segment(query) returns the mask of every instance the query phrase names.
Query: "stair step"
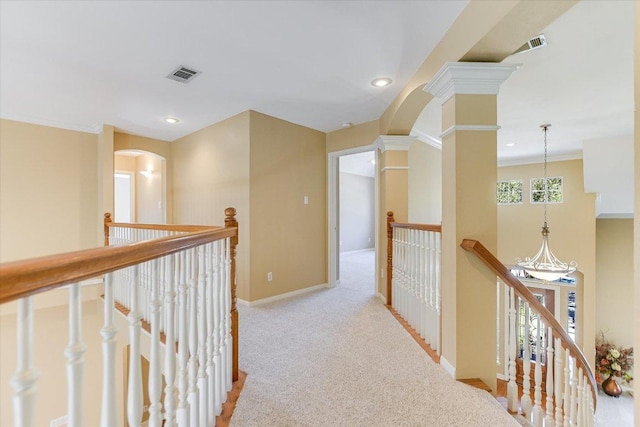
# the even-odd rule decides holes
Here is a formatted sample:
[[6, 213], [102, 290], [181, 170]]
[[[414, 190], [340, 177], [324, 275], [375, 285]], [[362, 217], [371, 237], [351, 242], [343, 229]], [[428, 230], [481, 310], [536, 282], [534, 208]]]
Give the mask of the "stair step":
[[484, 390], [490, 393], [492, 392], [492, 389], [485, 383], [479, 378], [470, 378], [466, 379], [458, 379], [458, 381], [479, 389]]

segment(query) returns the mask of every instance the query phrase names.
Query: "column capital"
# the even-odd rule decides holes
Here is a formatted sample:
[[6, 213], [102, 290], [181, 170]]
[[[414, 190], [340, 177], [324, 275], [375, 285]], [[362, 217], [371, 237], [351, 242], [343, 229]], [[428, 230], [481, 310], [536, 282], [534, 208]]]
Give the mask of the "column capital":
[[381, 152], [390, 151], [408, 151], [412, 143], [417, 140], [417, 136], [397, 135], [380, 135], [376, 140], [373, 147], [379, 148]]
[[500, 86], [521, 64], [488, 63], [464, 62], [447, 62], [443, 66], [423, 89], [426, 92], [430, 93], [439, 99], [441, 104], [445, 103], [449, 99], [455, 94], [482, 94], [497, 95]]

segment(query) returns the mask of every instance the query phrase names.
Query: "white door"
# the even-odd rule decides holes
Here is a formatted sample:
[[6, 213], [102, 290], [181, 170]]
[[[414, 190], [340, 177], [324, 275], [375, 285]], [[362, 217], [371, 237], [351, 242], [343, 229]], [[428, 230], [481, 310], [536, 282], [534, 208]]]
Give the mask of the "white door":
[[134, 203], [133, 203], [134, 174], [129, 172], [118, 172], [114, 174], [114, 222], [129, 223], [134, 222]]

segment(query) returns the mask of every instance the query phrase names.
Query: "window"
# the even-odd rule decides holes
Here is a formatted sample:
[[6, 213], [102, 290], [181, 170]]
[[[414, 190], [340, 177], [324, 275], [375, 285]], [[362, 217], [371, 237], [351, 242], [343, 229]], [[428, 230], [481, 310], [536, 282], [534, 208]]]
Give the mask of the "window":
[[531, 178], [531, 203], [536, 204], [545, 203], [545, 196], [548, 196], [547, 203], [563, 203], [563, 177], [548, 177], [545, 184], [545, 178]]
[[496, 196], [498, 204], [521, 204], [523, 196], [523, 180], [506, 180], [504, 181], [498, 181], [497, 183]]

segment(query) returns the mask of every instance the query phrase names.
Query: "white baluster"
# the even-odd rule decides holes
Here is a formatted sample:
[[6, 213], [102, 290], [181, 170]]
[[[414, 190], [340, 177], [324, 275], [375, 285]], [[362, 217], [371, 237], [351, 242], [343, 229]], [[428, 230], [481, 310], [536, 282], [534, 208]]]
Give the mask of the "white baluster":
[[563, 351], [560, 339], [555, 339], [555, 368], [554, 372], [555, 376], [555, 380], [554, 384], [555, 388], [555, 424], [559, 426], [562, 425], [563, 419], [562, 403], [563, 391], [563, 368], [564, 370], [563, 361], [564, 363]]
[[571, 383], [570, 412], [570, 425], [574, 426], [577, 425], [577, 403], [578, 399], [577, 384], [578, 383], [576, 365], [575, 359], [571, 356], [571, 364], [570, 379]]
[[584, 399], [584, 391], [585, 379], [582, 368], [579, 368], [578, 371], [577, 399], [576, 403], [577, 405], [577, 426], [585, 426], [584, 411], [584, 407], [585, 407], [583, 399]]
[[73, 427], [84, 425], [83, 414], [83, 382], [84, 354], [86, 350], [86, 346], [82, 341], [82, 303], [80, 285], [76, 283], [71, 285], [69, 289], [69, 343], [65, 350], [65, 355], [67, 359], [67, 373], [68, 403], [67, 407], [68, 419], [68, 425]]
[[132, 267], [133, 278], [133, 282], [130, 288], [130, 311], [128, 316], [130, 349], [129, 360], [129, 371], [127, 401], [128, 422], [129, 426], [136, 427], [141, 425], [143, 406], [141, 367], [140, 348], [141, 316], [139, 309], [139, 294], [141, 285], [140, 274], [141, 272], [139, 264]]
[[208, 403], [208, 385], [206, 369], [207, 358], [206, 351], [207, 334], [206, 323], [207, 319], [206, 306], [206, 276], [205, 247], [201, 246], [197, 248], [198, 258], [198, 281], [197, 285], [198, 289], [198, 379], [199, 407], [199, 424], [206, 427], [208, 419], [207, 413]]
[[102, 342], [103, 366], [103, 379], [101, 417], [101, 427], [117, 426], [118, 422], [118, 411], [116, 399], [116, 346], [117, 342], [116, 337], [118, 330], [113, 321], [114, 305], [114, 287], [113, 282], [115, 273], [109, 273], [105, 275], [104, 296], [104, 324], [101, 330]]
[[13, 402], [14, 414], [14, 427], [31, 427], [35, 425], [34, 422], [36, 412], [36, 403], [38, 372], [34, 367], [33, 362], [34, 347], [33, 342], [33, 316], [32, 297], [28, 297], [18, 300], [17, 325], [17, 368], [15, 373], [11, 380], [11, 384], [14, 390]]
[[541, 328], [540, 316], [539, 313], [537, 317], [536, 340], [536, 349], [535, 372], [535, 382], [534, 405], [532, 412], [532, 423], [537, 427], [541, 427], [543, 423], [543, 413], [541, 405], [542, 403], [542, 389], [541, 385], [542, 381], [541, 356], [541, 341], [542, 337]]
[[437, 344], [436, 349], [439, 356], [441, 353], [441, 233], [438, 233], [435, 240], [436, 254], [436, 259], [435, 263], [436, 273], [435, 271], [436, 279], [435, 278], [436, 287], [435, 299], [436, 305], [436, 334]]
[[198, 374], [197, 369], [197, 353], [198, 347], [197, 342], [198, 338], [197, 331], [197, 313], [198, 303], [197, 280], [197, 257], [193, 250], [189, 250], [188, 255], [188, 264], [189, 268], [188, 272], [190, 308], [189, 309], [189, 380], [189, 404], [191, 409], [190, 414], [190, 425], [195, 426], [199, 426], [199, 404], [197, 378]]
[[160, 299], [158, 278], [159, 266], [158, 260], [154, 259], [150, 264], [151, 281], [150, 282], [150, 322], [151, 326], [150, 343], [149, 377], [148, 380], [148, 391], [150, 404], [149, 409], [149, 427], [160, 427], [161, 421], [161, 389], [160, 350], [160, 311], [162, 304], [162, 300]]
[[225, 385], [226, 385], [223, 396], [223, 401], [227, 401], [227, 392], [231, 391], [233, 384], [233, 338], [231, 335], [231, 283], [231, 269], [230, 240], [228, 237], [225, 241], [225, 261], [226, 267], [224, 293], [225, 339], [226, 351], [226, 372]]
[[215, 425], [216, 408], [215, 399], [215, 369], [213, 360], [214, 346], [213, 338], [214, 330], [214, 312], [213, 308], [214, 300], [214, 271], [213, 260], [214, 254], [213, 243], [206, 244], [206, 309], [207, 331], [206, 354], [207, 393], [208, 394], [207, 409], [207, 421], [208, 425]]
[[[518, 340], [517, 338], [518, 332], [516, 326], [516, 298], [513, 288], [509, 287], [509, 305], [508, 328], [509, 357], [508, 364], [508, 368], [509, 378], [507, 386], [507, 409], [511, 412], [516, 413], [518, 410], [518, 388], [516, 380], [516, 371], [517, 349]], [[526, 363], [523, 356], [523, 364]]]
[[553, 404], [554, 398], [554, 369], [554, 358], [553, 341], [552, 328], [548, 327], [546, 338], [547, 342], [547, 352], [545, 361], [546, 371], [546, 406], [545, 427], [555, 427], [554, 416], [553, 410], [554, 410]]
[[571, 401], [571, 395], [570, 372], [570, 365], [571, 361], [569, 352], [567, 349], [564, 354], [565, 354], [564, 380], [563, 405], [563, 410], [564, 414], [563, 421], [563, 427], [570, 427], [570, 413], [571, 409], [570, 405]]
[[525, 300], [524, 304], [525, 314], [525, 322], [523, 335], [523, 354], [522, 358], [523, 362], [523, 395], [521, 401], [522, 410], [527, 420], [531, 421], [532, 404], [532, 400], [530, 395], [531, 385], [530, 381], [531, 369], [530, 333], [530, 309], [529, 305]]
[[189, 389], [188, 376], [188, 299], [187, 269], [186, 251], [179, 252], [178, 263], [179, 282], [178, 289], [179, 294], [178, 329], [178, 362], [179, 366], [178, 373], [178, 399], [177, 420], [179, 427], [189, 427], [189, 421], [188, 390]]
[[165, 427], [176, 427], [176, 398], [175, 394], [176, 390], [175, 384], [176, 368], [176, 357], [175, 344], [176, 340], [175, 327], [175, 302], [176, 294], [175, 289], [178, 282], [179, 284], [179, 273], [174, 267], [177, 262], [178, 254], [166, 258], [164, 263], [165, 271], [164, 304], [165, 302], [165, 363], [164, 367], [165, 375], [165, 397], [164, 401], [165, 413]]

